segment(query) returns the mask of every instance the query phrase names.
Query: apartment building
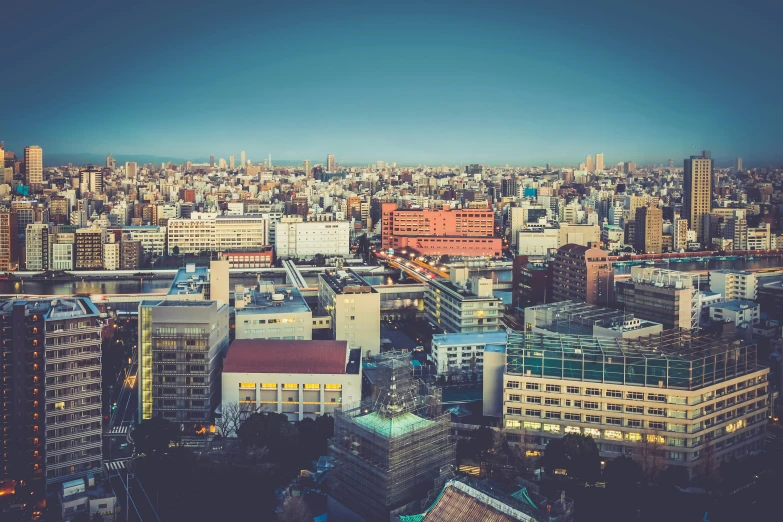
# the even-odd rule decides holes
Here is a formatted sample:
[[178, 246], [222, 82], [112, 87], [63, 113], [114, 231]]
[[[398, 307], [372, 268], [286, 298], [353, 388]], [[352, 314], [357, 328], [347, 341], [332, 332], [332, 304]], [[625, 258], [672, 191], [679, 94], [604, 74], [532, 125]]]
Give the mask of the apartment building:
[[380, 294], [368, 283], [352, 270], [344, 271], [329, 271], [319, 275], [319, 309], [322, 315], [328, 316], [331, 322], [331, 334], [334, 339], [348, 341], [349, 348], [360, 348], [364, 354], [378, 354], [380, 350]]
[[105, 230], [98, 228], [84, 228], [75, 230], [75, 260], [74, 269], [79, 270], [99, 269], [103, 268], [103, 244], [105, 241]]
[[140, 302], [139, 307], [139, 374], [139, 423], [158, 416], [180, 424], [185, 432], [192, 433], [211, 423], [214, 409], [220, 402], [220, 372], [222, 361], [229, 343], [229, 304], [212, 301], [155, 300]]
[[26, 243], [26, 249], [25, 262], [27, 270], [36, 271], [45, 271], [50, 269], [50, 229], [48, 224], [39, 223], [27, 224], [25, 239]]
[[278, 258], [285, 259], [311, 259], [319, 254], [329, 257], [347, 257], [350, 253], [350, 224], [346, 221], [302, 221], [283, 218], [280, 222], [275, 225], [275, 253]]
[[12, 270], [16, 264], [16, 251], [15, 251], [17, 232], [17, 213], [5, 209], [0, 209], [0, 270]]
[[308, 340], [312, 340], [313, 319], [311, 310], [297, 288], [290, 286], [285, 287], [281, 286], [276, 287], [270, 282], [260, 282], [258, 286], [249, 289], [237, 284], [235, 292], [235, 339]]
[[615, 289], [616, 293], [616, 307], [641, 319], [661, 323], [665, 329], [677, 328], [688, 329], [699, 327], [700, 304], [697, 280], [698, 276], [691, 273], [650, 267], [634, 266], [632, 270], [630, 280], [617, 281]]
[[614, 283], [614, 272], [608, 257], [608, 252], [600, 249], [598, 243], [591, 243], [587, 246], [568, 244], [559, 248], [552, 263], [553, 271], [553, 301], [560, 301], [574, 300], [602, 306], [606, 306], [612, 302]]
[[502, 299], [494, 297], [492, 279], [474, 277], [467, 281], [467, 268], [461, 276], [455, 276], [459, 269], [452, 269], [452, 276], [450, 280], [443, 279], [431, 280], [425, 298], [425, 309], [431, 321], [448, 333], [475, 333], [496, 331], [500, 326], [499, 318], [502, 312]]
[[264, 410], [284, 414], [293, 422], [325, 415], [334, 415], [335, 410], [345, 404], [351, 404], [361, 400], [361, 349], [349, 349], [347, 341], [328, 340], [264, 340], [237, 339], [231, 345], [223, 364], [222, 383], [222, 398], [223, 412], [229, 411], [233, 404], [250, 411]]
[[54, 235], [52, 246], [51, 266], [52, 270], [73, 270], [74, 266], [75, 240], [75, 233], [67, 233], [59, 232]]
[[167, 227], [163, 226], [149, 226], [125, 226], [120, 229], [123, 236], [135, 241], [140, 241], [144, 255], [149, 256], [163, 256], [166, 252]]
[[487, 346], [506, 346], [506, 331], [491, 331], [483, 333], [450, 333], [433, 335], [431, 357], [438, 375], [462, 375], [470, 378], [474, 373], [480, 381], [483, 377], [484, 353]]
[[268, 242], [267, 220], [263, 217], [251, 215], [233, 216], [221, 216], [214, 213], [204, 213], [194, 212], [189, 219], [170, 219], [167, 224], [167, 231], [168, 251], [169, 255], [197, 254], [202, 252], [245, 251], [261, 250]]
[[382, 249], [400, 250], [408, 248], [425, 255], [444, 255], [474, 257], [500, 257], [502, 253], [502, 241], [500, 237], [495, 237], [495, 217], [492, 209], [451, 209], [449, 205], [445, 205], [440, 209], [398, 209], [396, 203], [382, 203]]
[[670, 331], [665, 334], [632, 341], [575, 336], [510, 333], [506, 352], [507, 370], [503, 378], [503, 424], [510, 443], [524, 443], [532, 450], [544, 450], [549, 440], [574, 432], [594, 437], [602, 457], [629, 456], [639, 461], [647, 472], [656, 473], [668, 466], [683, 466], [692, 478], [711, 474], [721, 462], [744, 456], [763, 447], [768, 409], [767, 368], [759, 367], [756, 346], [732, 340], [697, 337], [682, 331]]
[[658, 254], [663, 252], [662, 239], [663, 220], [662, 215], [662, 210], [656, 206], [650, 205], [645, 207], [637, 208], [635, 215], [636, 228], [635, 243], [635, 248], [638, 253]]
[[739, 326], [745, 324], [748, 328], [760, 323], [760, 305], [754, 301], [743, 299], [735, 299], [733, 300], [720, 302], [709, 305], [708, 312], [710, 320], [717, 322], [727, 322]]
[[53, 492], [60, 483], [101, 472], [102, 461], [101, 412], [101, 345], [103, 324], [98, 311], [89, 299], [80, 297], [60, 299], [12, 300], [0, 304], [0, 337], [2, 341], [2, 363], [0, 367], [3, 391], [3, 414], [0, 418], [0, 432], [5, 450], [1, 456], [0, 483], [8, 480], [25, 481], [16, 489], [29, 490], [33, 501], [44, 498], [47, 491]]
[[726, 300], [741, 299], [756, 300], [758, 293], [758, 284], [756, 274], [746, 271], [730, 269], [721, 269], [709, 271], [709, 283], [711, 291], [721, 294]]

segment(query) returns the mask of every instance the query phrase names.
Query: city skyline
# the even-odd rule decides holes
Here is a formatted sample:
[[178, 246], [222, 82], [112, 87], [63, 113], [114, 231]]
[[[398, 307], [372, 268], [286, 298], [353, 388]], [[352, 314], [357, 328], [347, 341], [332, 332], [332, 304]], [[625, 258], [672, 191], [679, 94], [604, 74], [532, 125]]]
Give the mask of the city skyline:
[[[718, 166], [742, 156], [747, 167], [780, 162], [778, 149], [783, 133], [777, 124], [783, 113], [775, 88], [782, 75], [771, 58], [780, 44], [773, 40], [774, 5], [756, 9], [695, 2], [650, 8], [603, 2], [587, 6], [565, 1], [553, 6], [500, 2], [479, 6], [470, 3], [373, 5], [357, 4], [291, 6], [240, 2], [229, 5], [217, 20], [208, 3], [196, 3], [186, 11], [156, 3], [157, 17], [150, 19], [140, 10], [97, 3], [76, 15], [60, 4], [34, 14], [43, 30], [54, 30], [71, 22], [90, 27], [105, 44], [96, 47], [73, 32], [59, 33], [57, 43], [28, 34], [20, 24], [11, 24], [3, 34], [25, 51], [26, 60], [14, 62], [20, 81], [6, 85], [6, 108], [0, 132], [8, 150], [22, 152], [24, 145], [39, 144], [48, 153], [168, 155], [186, 160], [225, 150], [224, 158], [245, 149], [251, 160], [271, 156], [300, 161], [334, 153], [337, 163], [365, 164], [382, 159], [400, 164], [534, 164], [575, 165], [588, 154], [606, 153], [607, 165], [629, 160], [642, 165], [686, 158], [702, 149], [713, 150]], [[209, 37], [182, 44], [181, 31], [170, 27], [209, 27]], [[18, 3], [5, 10], [5, 19], [26, 19], [34, 7]], [[726, 63], [736, 63], [742, 72], [765, 80], [753, 81], [726, 76]], [[284, 78], [300, 76], [303, 69], [309, 81], [293, 83]], [[92, 79], [86, 82], [67, 82], [76, 76]], [[742, 39], [727, 37], [742, 28]], [[263, 21], [264, 31], [249, 30]], [[117, 34], [135, 34], [135, 38], [117, 38]]]

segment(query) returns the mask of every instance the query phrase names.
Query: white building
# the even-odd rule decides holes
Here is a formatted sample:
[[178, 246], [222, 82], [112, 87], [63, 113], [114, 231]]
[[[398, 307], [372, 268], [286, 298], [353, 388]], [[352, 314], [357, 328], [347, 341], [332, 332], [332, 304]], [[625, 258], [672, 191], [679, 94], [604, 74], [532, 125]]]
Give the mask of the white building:
[[452, 374], [457, 373], [467, 375], [475, 372], [480, 378], [483, 376], [484, 352], [486, 345], [506, 345], [506, 331], [495, 331], [493, 332], [461, 334], [463, 333], [433, 335], [431, 358], [435, 365], [437, 374]]
[[238, 407], [246, 412], [262, 410], [285, 414], [292, 422], [332, 413], [344, 403], [350, 404], [361, 400], [361, 350], [350, 349], [346, 341], [324, 341], [302, 340], [298, 341], [238, 339], [232, 343], [223, 362], [222, 385], [222, 414], [227, 415]]
[[319, 254], [329, 257], [348, 256], [350, 252], [350, 228], [349, 223], [344, 221], [302, 222], [289, 222], [285, 219], [275, 225], [275, 253], [278, 258], [310, 259]]
[[166, 251], [166, 240], [167, 228], [163, 226], [146, 225], [148, 226], [130, 226], [122, 227], [122, 233], [124, 237], [130, 237], [131, 240], [137, 240], [141, 242], [142, 250], [145, 255], [158, 256], [164, 255]]
[[517, 255], [523, 255], [531, 257], [546, 257], [552, 250], [556, 250], [559, 246], [559, 229], [555, 228], [539, 227], [527, 228], [519, 231], [517, 239]]
[[48, 224], [42, 223], [31, 223], [26, 226], [26, 232], [25, 236], [26, 244], [26, 269], [35, 271], [48, 270], [50, 266], [49, 254], [50, 250], [50, 232]]
[[322, 314], [330, 317], [331, 323], [331, 330], [333, 338], [339, 340], [347, 340], [350, 348], [359, 348], [366, 354], [376, 354], [380, 352], [380, 294], [368, 283], [353, 271], [327, 272], [319, 276], [319, 308]]
[[710, 291], [721, 294], [727, 300], [740, 299], [755, 300], [757, 297], [758, 289], [757, 278], [755, 273], [738, 270], [723, 269], [719, 270], [714, 270], [709, 272]]
[[263, 217], [250, 215], [240, 216], [219, 216], [214, 213], [193, 213], [190, 219], [176, 219], [168, 221], [168, 254], [197, 254], [201, 252], [242, 251], [260, 250], [268, 242], [267, 221]]
[[52, 264], [51, 266], [52, 270], [64, 271], [65, 270], [73, 270], [74, 256], [74, 243], [72, 242], [63, 243], [57, 242], [52, 245]]
[[717, 303], [709, 306], [709, 316], [712, 321], [719, 322], [730, 322], [739, 325], [743, 323], [754, 325], [760, 323], [760, 305], [754, 301], [742, 299], [736, 299]]
[[450, 280], [431, 280], [425, 303], [427, 313], [431, 321], [448, 333], [469, 333], [488, 332], [498, 330], [500, 324], [499, 317], [502, 310], [502, 300], [493, 296], [493, 285], [492, 280], [484, 278], [472, 278], [469, 289], [466, 280], [468, 268], [453, 268]]
[[119, 270], [121, 258], [120, 253], [120, 243], [113, 241], [114, 235], [109, 235], [112, 241], [103, 245], [103, 268], [106, 270]]
[[237, 285], [235, 292], [235, 339], [305, 340], [311, 340], [313, 321], [311, 310], [296, 287], [276, 287], [270, 282], [262, 282], [256, 287], [248, 289], [241, 285]]

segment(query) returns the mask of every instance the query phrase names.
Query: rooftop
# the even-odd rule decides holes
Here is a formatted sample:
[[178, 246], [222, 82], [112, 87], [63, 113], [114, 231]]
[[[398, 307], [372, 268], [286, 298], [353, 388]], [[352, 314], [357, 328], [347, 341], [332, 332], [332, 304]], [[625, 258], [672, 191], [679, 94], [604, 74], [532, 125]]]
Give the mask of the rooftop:
[[494, 332], [476, 333], [458, 333], [436, 334], [432, 336], [432, 343], [441, 346], [475, 345], [482, 344], [505, 344], [507, 339], [505, 331], [492, 331]]
[[73, 297], [69, 298], [27, 299], [8, 300], [0, 305], [0, 310], [7, 313], [12, 311], [14, 306], [23, 304], [30, 313], [39, 313], [44, 314], [45, 320], [58, 320], [81, 317], [94, 316], [100, 316], [99, 312], [90, 299], [86, 297]]
[[377, 412], [373, 412], [366, 415], [355, 417], [354, 420], [358, 425], [377, 433], [387, 438], [391, 438], [406, 434], [430, 426], [436, 422], [418, 416], [412, 413], [404, 413], [400, 415], [392, 417], [387, 417], [383, 416]]
[[[349, 363], [347, 341], [323, 340], [282, 340], [242, 339], [233, 341], [223, 362], [223, 373], [276, 373], [299, 374], [346, 374]], [[357, 374], [359, 365], [355, 365]]]
[[[259, 314], [296, 313], [306, 313], [311, 311], [304, 298], [296, 287], [290, 286], [276, 286], [263, 282], [257, 286], [244, 289], [244, 306], [235, 306], [236, 315]], [[235, 304], [238, 298], [235, 291]]]
[[374, 288], [354, 271], [349, 269], [349, 270], [330, 271], [320, 274], [320, 278], [337, 294], [360, 293], [378, 293]]
[[753, 273], [747, 271], [735, 269], [717, 269], [708, 271], [711, 275], [713, 273], [724, 274], [730, 274], [748, 276], [753, 275]]
[[736, 299], [712, 304], [708, 307], [713, 308], [726, 309], [734, 311], [739, 311], [747, 309], [751, 309], [760, 306], [755, 301], [751, 300], [740, 299]]
[[169, 289], [168, 295], [198, 294], [202, 293], [203, 286], [208, 283], [209, 277], [209, 267], [198, 267], [192, 264], [188, 264], [187, 266], [179, 269]]

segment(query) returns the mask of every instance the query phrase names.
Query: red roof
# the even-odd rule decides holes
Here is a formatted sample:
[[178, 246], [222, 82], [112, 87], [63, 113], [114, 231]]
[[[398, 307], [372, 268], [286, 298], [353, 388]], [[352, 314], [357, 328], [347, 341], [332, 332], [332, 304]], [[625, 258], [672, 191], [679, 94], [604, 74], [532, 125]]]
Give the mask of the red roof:
[[325, 340], [283, 340], [241, 339], [233, 342], [229, 348], [223, 367], [223, 372], [246, 373], [291, 373], [314, 374], [342, 374], [346, 373], [347, 355], [347, 341]]

